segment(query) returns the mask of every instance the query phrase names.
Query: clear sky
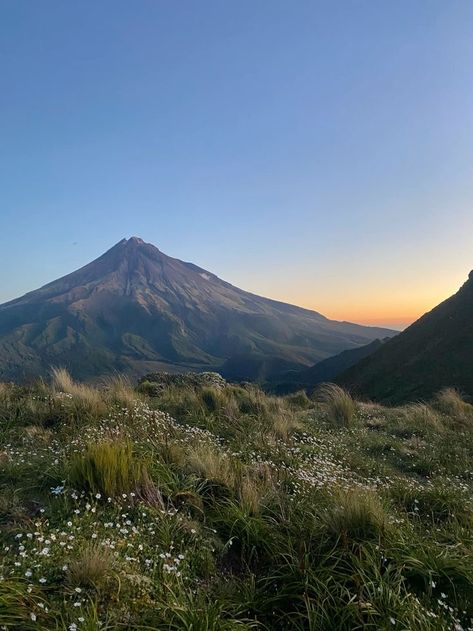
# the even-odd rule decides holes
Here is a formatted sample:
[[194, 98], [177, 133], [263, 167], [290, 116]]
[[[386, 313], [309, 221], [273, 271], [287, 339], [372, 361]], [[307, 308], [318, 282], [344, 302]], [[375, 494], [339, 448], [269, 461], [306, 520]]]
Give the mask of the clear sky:
[[124, 237], [138, 235], [172, 256], [189, 260], [252, 292], [317, 309], [331, 318], [403, 326], [456, 290], [473, 266], [473, 2], [469, 0], [309, 0], [138, 0], [85, 0], [1, 0], [0, 13], [0, 301], [10, 299], [81, 266]]

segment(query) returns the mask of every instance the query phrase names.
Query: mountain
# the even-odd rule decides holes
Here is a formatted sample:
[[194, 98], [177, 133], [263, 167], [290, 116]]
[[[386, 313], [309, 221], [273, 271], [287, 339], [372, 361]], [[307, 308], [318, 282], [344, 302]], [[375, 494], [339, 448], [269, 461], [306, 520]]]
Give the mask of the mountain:
[[398, 403], [413, 400], [430, 398], [434, 393], [445, 387], [454, 387], [460, 389], [465, 395], [473, 396], [473, 271], [467, 281], [457, 293], [423, 316], [403, 332], [387, 342], [377, 351], [342, 374], [337, 381], [353, 390], [357, 394], [387, 403]]
[[297, 391], [303, 389], [310, 389], [321, 383], [334, 381], [338, 375], [342, 373], [366, 357], [372, 354], [382, 346], [384, 341], [390, 338], [385, 338], [385, 340], [376, 339], [368, 344], [360, 347], [343, 351], [338, 354], [321, 361], [310, 367], [300, 370], [294, 370], [286, 372], [282, 374], [273, 376], [268, 388], [280, 394], [284, 394]]
[[122, 240], [100, 257], [82, 268], [23, 296], [0, 306], [0, 379], [27, 380], [47, 373], [52, 365], [66, 366], [76, 378], [87, 379], [115, 371], [136, 375], [158, 370], [176, 371], [189, 370], [220, 370], [225, 373], [225, 366], [237, 366], [240, 378], [252, 378], [255, 366], [274, 362], [278, 367], [293, 368], [307, 366], [346, 349], [359, 347], [381, 336], [392, 335], [392, 331], [330, 320], [316, 312], [257, 296], [239, 289], [198, 266], [170, 257], [136, 237]]

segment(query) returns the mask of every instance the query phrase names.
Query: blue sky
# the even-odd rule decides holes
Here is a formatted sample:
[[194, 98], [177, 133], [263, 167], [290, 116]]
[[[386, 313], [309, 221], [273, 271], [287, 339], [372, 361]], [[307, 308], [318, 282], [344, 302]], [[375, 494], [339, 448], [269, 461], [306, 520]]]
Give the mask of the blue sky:
[[83, 265], [122, 238], [137, 234], [171, 255], [191, 261], [250, 291], [316, 309], [334, 318], [401, 326], [455, 291], [473, 266], [473, 3], [468, 1], [245, 1], [50, 1], [2, 0], [0, 10], [0, 301], [10, 299]]

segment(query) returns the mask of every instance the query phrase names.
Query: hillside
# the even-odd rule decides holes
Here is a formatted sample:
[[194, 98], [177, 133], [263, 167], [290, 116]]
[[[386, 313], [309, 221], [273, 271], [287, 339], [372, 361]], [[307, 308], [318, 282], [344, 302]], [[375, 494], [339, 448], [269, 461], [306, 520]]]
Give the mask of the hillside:
[[429, 398], [437, 391], [446, 387], [454, 387], [471, 397], [473, 396], [473, 271], [467, 281], [457, 293], [423, 316], [403, 332], [387, 342], [377, 351], [348, 370], [337, 378], [338, 382], [350, 388], [359, 395], [387, 403], [397, 403], [412, 400]]
[[[257, 296], [241, 290], [196, 266], [165, 255], [153, 246], [133, 237], [121, 241], [92, 263], [25, 296], [0, 306], [0, 379], [26, 380], [47, 374], [51, 365], [65, 365], [77, 378], [88, 379], [116, 371], [137, 375], [156, 370], [225, 370], [225, 365], [237, 367], [238, 378], [250, 378], [258, 365], [272, 363], [285, 369], [307, 366], [345, 349], [361, 346], [378, 337], [393, 334], [387, 330], [328, 320], [319, 313]], [[246, 372], [245, 365], [251, 361], [253, 367]]]
[[256, 629], [271, 631], [357, 630], [466, 631], [473, 629], [473, 516], [471, 464], [473, 456], [473, 407], [451, 392], [441, 394], [430, 404], [392, 408], [357, 403], [337, 387], [325, 388], [314, 401], [300, 393], [283, 398], [265, 396], [256, 386], [232, 386], [213, 374], [184, 376], [155, 375], [134, 390], [123, 378], [113, 378], [100, 389], [73, 382], [65, 371], [56, 371], [51, 387], [41, 381], [29, 388], [0, 384], [0, 627], [16, 631], [230, 631]]
[[334, 381], [336, 377], [366, 357], [372, 354], [382, 346], [384, 341], [377, 339], [368, 344], [354, 349], [347, 350], [319, 362], [313, 366], [305, 369], [288, 371], [279, 375], [272, 377], [268, 386], [274, 391], [278, 393], [284, 393], [295, 392], [302, 389], [307, 390], [311, 390], [321, 383]]

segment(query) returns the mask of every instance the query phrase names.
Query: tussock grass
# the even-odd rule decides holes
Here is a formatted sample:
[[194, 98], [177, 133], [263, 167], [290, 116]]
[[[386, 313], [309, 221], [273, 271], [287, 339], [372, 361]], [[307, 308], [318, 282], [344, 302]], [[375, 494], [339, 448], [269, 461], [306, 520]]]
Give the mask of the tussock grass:
[[450, 418], [458, 420], [473, 419], [473, 406], [470, 404], [464, 401], [459, 391], [453, 388], [446, 388], [437, 394], [434, 400], [434, 404], [438, 410]]
[[355, 487], [349, 491], [338, 491], [333, 495], [331, 504], [322, 514], [321, 521], [327, 532], [338, 541], [344, 543], [380, 540], [386, 533], [388, 526], [388, 515], [381, 501], [375, 493], [364, 490], [360, 490]]
[[213, 446], [204, 444], [194, 448], [188, 457], [187, 464], [188, 469], [203, 479], [216, 481], [230, 488], [234, 489], [238, 473], [236, 470], [235, 465], [227, 455], [222, 453]]
[[77, 456], [72, 460], [69, 475], [69, 479], [74, 487], [96, 495], [98, 494], [113, 498], [131, 491], [148, 494], [151, 482], [145, 464], [135, 457], [131, 443], [126, 441], [105, 441], [101, 443], [89, 445], [84, 454]]
[[50, 443], [53, 437], [52, 431], [42, 426], [35, 425], [31, 425], [24, 428], [24, 433], [28, 440], [34, 442], [38, 442], [46, 444]]
[[316, 392], [316, 397], [324, 404], [328, 421], [334, 425], [340, 427], [348, 427], [353, 424], [356, 410], [356, 405], [350, 394], [338, 385], [337, 384], [323, 384]]
[[251, 514], [258, 514], [262, 508], [263, 502], [272, 496], [277, 494], [277, 476], [273, 469], [266, 464], [262, 463], [261, 464], [247, 468], [240, 477], [236, 487], [236, 491], [241, 507]]
[[115, 375], [115, 376], [104, 379], [103, 382], [105, 394], [109, 401], [128, 408], [133, 409], [137, 402], [141, 400], [141, 396], [137, 390], [133, 386], [129, 378], [122, 375]]
[[63, 394], [70, 395], [74, 403], [79, 406], [81, 410], [95, 416], [106, 413], [107, 408], [103, 396], [99, 390], [95, 387], [80, 383], [76, 383], [65, 368], [56, 367], [51, 369], [53, 391], [59, 396]]
[[0, 401], [4, 401], [9, 395], [11, 391], [11, 387], [8, 383], [0, 382]]
[[71, 561], [68, 567], [67, 574], [67, 581], [73, 587], [92, 587], [96, 589], [101, 587], [114, 573], [116, 566], [116, 560], [111, 550], [97, 545], [93, 543], [87, 543], [80, 551], [79, 556]]
[[308, 409], [311, 405], [311, 401], [304, 390], [286, 396], [284, 399], [289, 408], [295, 410], [304, 410]]
[[444, 429], [440, 415], [430, 405], [423, 403], [414, 403], [405, 406], [402, 410], [402, 414], [407, 425], [412, 427], [414, 430], [417, 429], [419, 433], [442, 432]]
[[137, 393], [128, 380], [117, 377], [92, 387], [77, 383], [64, 371], [56, 371], [53, 386], [40, 383], [28, 388], [6, 383], [0, 390], [0, 577], [0, 624], [13, 629], [132, 629], [284, 629], [291, 631], [318, 629], [421, 629], [425, 631], [473, 627], [473, 479], [473, 431], [469, 405], [455, 395], [442, 393], [434, 401], [393, 408], [357, 403], [344, 391], [329, 384], [315, 402], [300, 393], [288, 397], [268, 396], [252, 385], [231, 385], [214, 376], [171, 375], [142, 382]]

